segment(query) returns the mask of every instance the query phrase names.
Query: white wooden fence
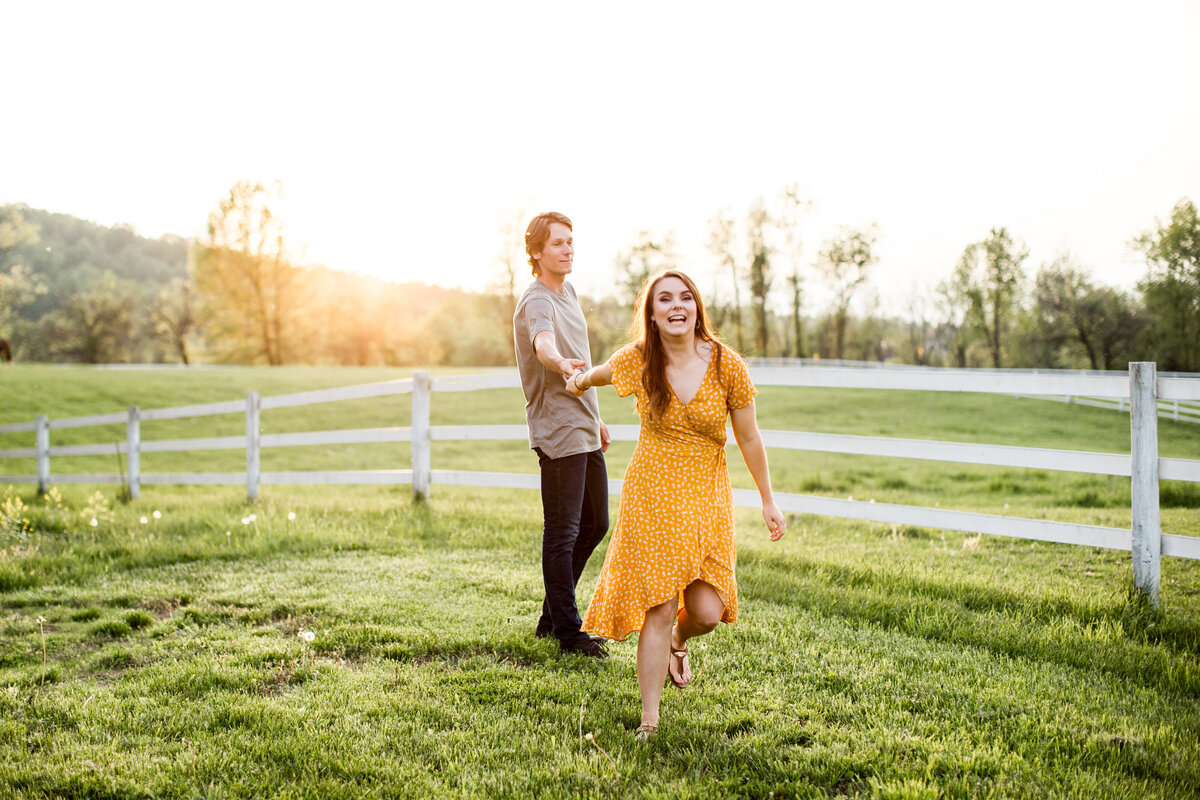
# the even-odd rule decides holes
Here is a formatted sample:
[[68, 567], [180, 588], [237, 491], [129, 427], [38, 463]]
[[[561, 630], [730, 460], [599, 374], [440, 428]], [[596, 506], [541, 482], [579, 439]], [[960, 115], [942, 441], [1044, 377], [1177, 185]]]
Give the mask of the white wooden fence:
[[[0, 483], [37, 483], [40, 492], [51, 486], [51, 457], [126, 454], [128, 474], [69, 474], [54, 477], [60, 483], [125, 483], [135, 499], [144, 484], [244, 484], [252, 501], [263, 484], [411, 484], [415, 499], [426, 500], [432, 484], [538, 489], [538, 475], [431, 469], [432, 440], [527, 440], [525, 425], [430, 426], [431, 393], [520, 387], [515, 371], [482, 375], [431, 378], [423, 371], [408, 379], [260, 398], [254, 391], [244, 400], [152, 410], [130, 407], [128, 412], [55, 420], [40, 415], [35, 422], [1, 425], [0, 433], [35, 431], [35, 448], [0, 451], [0, 458], [37, 458], [37, 475], [0, 475]], [[1161, 555], [1200, 559], [1200, 536], [1161, 533], [1158, 479], [1200, 482], [1200, 460], [1158, 457], [1158, 403], [1165, 401], [1200, 402], [1200, 378], [1157, 377], [1154, 363], [1134, 363], [1127, 374], [1024, 373], [942, 369], [875, 370], [826, 366], [784, 367], [754, 366], [750, 372], [756, 385], [986, 393], [1029, 396], [1090, 397], [1128, 402], [1131, 409], [1131, 455], [897, 438], [763, 430], [767, 447], [1124, 476], [1132, 478], [1132, 528], [1128, 529], [777, 492], [777, 503], [785, 511], [1131, 551], [1135, 586], [1157, 605]], [[261, 435], [258, 415], [262, 410], [401, 394], [412, 393], [410, 426]], [[382, 442], [411, 442], [411, 469], [261, 472], [260, 448]], [[246, 471], [231, 473], [141, 473], [140, 453], [245, 449]], [[142, 441], [140, 422], [233, 413], [245, 414], [246, 434], [241, 436]], [[126, 423], [126, 442], [59, 446], [50, 445], [50, 430]], [[633, 425], [612, 425], [610, 430], [615, 441], [635, 441], [639, 429]], [[734, 489], [736, 504], [755, 508], [760, 504], [755, 491]], [[613, 479], [609, 489], [618, 493], [621, 482]]]

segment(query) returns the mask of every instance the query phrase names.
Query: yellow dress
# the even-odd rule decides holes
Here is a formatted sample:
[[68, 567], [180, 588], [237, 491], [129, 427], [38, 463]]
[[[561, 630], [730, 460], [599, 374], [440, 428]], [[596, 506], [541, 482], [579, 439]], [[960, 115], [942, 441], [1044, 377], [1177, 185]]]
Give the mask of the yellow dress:
[[609, 358], [613, 384], [620, 397], [636, 394], [641, 425], [637, 444], [623, 480], [618, 518], [598, 583], [582, 624], [585, 631], [621, 641], [631, 632], [641, 630], [648, 609], [676, 597], [682, 609], [684, 588], [699, 579], [713, 586], [725, 605], [722, 621], [733, 624], [737, 618], [733, 506], [725, 451], [728, 411], [748, 406], [757, 394], [744, 363], [734, 350], [722, 345], [719, 370], [712, 358], [696, 395], [685, 406], [673, 392], [664, 417], [650, 420], [648, 398], [642, 383], [642, 357], [635, 345], [626, 346]]

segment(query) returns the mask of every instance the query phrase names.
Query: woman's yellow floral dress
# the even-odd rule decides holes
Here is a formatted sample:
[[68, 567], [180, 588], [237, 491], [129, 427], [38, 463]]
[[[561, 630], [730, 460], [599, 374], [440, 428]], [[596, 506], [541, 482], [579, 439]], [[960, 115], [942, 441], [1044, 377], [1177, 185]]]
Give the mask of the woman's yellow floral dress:
[[728, 411], [748, 406], [757, 394], [744, 363], [734, 350], [721, 344], [719, 375], [715, 359], [711, 359], [697, 394], [685, 406], [674, 393], [663, 419], [650, 420], [647, 394], [642, 384], [642, 357], [635, 345], [626, 346], [609, 358], [613, 384], [620, 397], [636, 394], [641, 425], [636, 448], [625, 474], [617, 523], [602, 571], [583, 623], [585, 631], [621, 641], [631, 632], [641, 630], [648, 609], [676, 597], [682, 609], [684, 588], [698, 579], [712, 585], [724, 603], [723, 622], [736, 622], [737, 604], [733, 507], [725, 450]]

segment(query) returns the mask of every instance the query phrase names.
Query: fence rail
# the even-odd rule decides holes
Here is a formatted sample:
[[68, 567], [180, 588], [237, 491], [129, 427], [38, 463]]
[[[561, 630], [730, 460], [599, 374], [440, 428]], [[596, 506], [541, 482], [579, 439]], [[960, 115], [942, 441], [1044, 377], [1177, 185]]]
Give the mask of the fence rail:
[[[35, 432], [35, 447], [0, 451], [0, 458], [37, 458], [37, 475], [0, 475], [0, 483], [36, 484], [42, 492], [51, 485], [50, 457], [125, 454], [128, 474], [67, 474], [53, 477], [59, 483], [125, 483], [135, 498], [144, 484], [246, 485], [248, 498], [256, 499], [260, 485], [360, 484], [411, 485], [416, 499], [427, 499], [431, 484], [522, 489], [538, 489], [538, 475], [431, 469], [432, 441], [475, 440], [526, 441], [525, 425], [430, 425], [431, 394], [520, 387], [516, 371], [432, 378], [422, 371], [407, 379], [265, 397], [251, 391], [244, 400], [146, 410], [133, 405], [127, 412], [54, 420], [40, 415], [34, 422], [0, 425], [0, 433]], [[1131, 551], [1136, 585], [1157, 604], [1160, 556], [1200, 559], [1200, 537], [1161, 533], [1158, 501], [1158, 479], [1200, 482], [1200, 460], [1157, 457], [1157, 422], [1165, 402], [1189, 404], [1200, 400], [1200, 378], [1156, 375], [1152, 364], [1132, 364], [1128, 375], [954, 370], [927, 368], [885, 369], [820, 365], [751, 367], [754, 383], [764, 386], [970, 392], [1072, 399], [1099, 398], [1126, 405], [1131, 411], [1131, 455], [969, 443], [773, 430], [763, 430], [764, 443], [771, 448], [814, 451], [1125, 476], [1131, 477], [1133, 525], [1128, 529], [787, 493], [776, 494], [781, 509], [793, 512]], [[262, 434], [258, 418], [262, 410], [407, 394], [412, 393], [411, 426]], [[410, 441], [412, 453], [410, 470], [260, 471], [260, 448]], [[140, 473], [140, 453], [245, 449], [246, 472]], [[246, 415], [246, 435], [141, 441], [141, 422], [235, 413]], [[124, 442], [50, 446], [50, 430], [126, 423]], [[609, 427], [614, 441], [636, 441], [638, 426], [616, 425]], [[734, 489], [735, 504], [757, 507], [757, 493]], [[611, 480], [610, 487], [619, 492], [621, 481]]]

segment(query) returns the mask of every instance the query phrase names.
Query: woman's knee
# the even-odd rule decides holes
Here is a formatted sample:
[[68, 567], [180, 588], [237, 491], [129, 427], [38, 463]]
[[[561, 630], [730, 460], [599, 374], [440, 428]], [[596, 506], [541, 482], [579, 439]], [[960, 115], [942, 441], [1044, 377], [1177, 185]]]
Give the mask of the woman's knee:
[[706, 633], [716, 628], [720, 622], [723, 612], [721, 608], [704, 607], [699, 609], [688, 609], [689, 620], [693, 626], [701, 630]]

